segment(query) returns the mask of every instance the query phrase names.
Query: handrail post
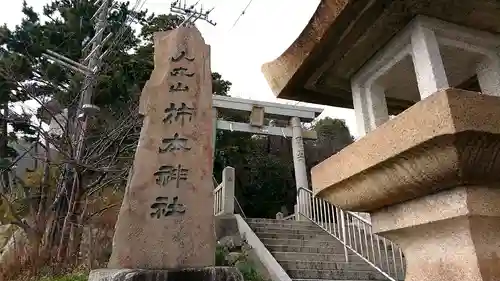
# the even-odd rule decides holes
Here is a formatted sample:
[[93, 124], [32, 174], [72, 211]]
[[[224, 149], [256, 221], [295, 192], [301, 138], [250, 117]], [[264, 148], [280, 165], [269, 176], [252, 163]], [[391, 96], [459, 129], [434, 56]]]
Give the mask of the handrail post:
[[222, 215], [234, 214], [234, 197], [235, 193], [234, 191], [235, 185], [234, 181], [235, 175], [235, 169], [229, 166], [224, 168], [222, 178], [222, 197], [223, 195], [222, 204]]
[[299, 202], [298, 200], [297, 204], [294, 205], [294, 210], [295, 220], [298, 221], [300, 220], [300, 216], [298, 206], [300, 205], [298, 205], [300, 201], [300, 196], [299, 198]]
[[343, 210], [340, 210], [341, 216], [342, 235], [342, 238], [344, 246], [345, 261], [349, 263], [348, 252], [347, 244], [346, 231], [345, 214]]

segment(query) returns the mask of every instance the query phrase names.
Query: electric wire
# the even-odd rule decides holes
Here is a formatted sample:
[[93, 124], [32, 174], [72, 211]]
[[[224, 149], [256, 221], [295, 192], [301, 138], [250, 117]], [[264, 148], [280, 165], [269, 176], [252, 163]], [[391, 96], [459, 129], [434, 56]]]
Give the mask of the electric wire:
[[249, 7], [253, 1], [254, 0], [249, 0], [249, 1], [244, 9], [238, 17], [234, 23], [231, 29], [233, 29], [237, 24], [241, 18], [246, 12]]

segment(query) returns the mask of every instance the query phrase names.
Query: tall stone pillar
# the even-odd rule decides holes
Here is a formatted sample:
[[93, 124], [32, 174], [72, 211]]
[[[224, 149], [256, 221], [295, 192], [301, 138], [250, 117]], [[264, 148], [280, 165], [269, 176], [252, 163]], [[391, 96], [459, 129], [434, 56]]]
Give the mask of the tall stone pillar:
[[[292, 129], [292, 148], [294, 167], [295, 177], [297, 192], [296, 203], [299, 209], [307, 213], [307, 211], [304, 205], [305, 202], [300, 202], [299, 193], [299, 188], [309, 189], [305, 156], [304, 149], [304, 143], [302, 135], [302, 128], [300, 120], [298, 117], [292, 117], [290, 121]], [[300, 216], [296, 216], [296, 220], [300, 220]], [[308, 216], [308, 214], [305, 215]]]
[[320, 197], [346, 210], [370, 213], [374, 232], [391, 240], [402, 248], [406, 261], [406, 281], [425, 281], [500, 280], [500, 171], [500, 98], [454, 89], [448, 89], [431, 95], [312, 169], [312, 180], [314, 192]]
[[212, 170], [213, 162], [213, 116], [209, 47], [195, 27], [182, 27], [172, 31], [155, 33], [154, 69], [142, 92], [139, 109], [144, 119], [136, 154], [115, 229], [112, 254], [108, 265], [110, 269], [94, 271], [90, 276], [89, 281], [159, 281], [190, 280], [209, 281], [220, 280], [225, 281], [242, 279], [237, 269], [215, 268], [215, 258], [216, 242], [214, 224]]

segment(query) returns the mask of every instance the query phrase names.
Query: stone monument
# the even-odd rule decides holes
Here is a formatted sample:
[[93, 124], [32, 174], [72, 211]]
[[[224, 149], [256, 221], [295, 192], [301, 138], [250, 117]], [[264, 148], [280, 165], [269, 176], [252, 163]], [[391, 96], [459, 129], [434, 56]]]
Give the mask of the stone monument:
[[144, 118], [143, 125], [130, 177], [118, 218], [113, 239], [113, 251], [107, 269], [92, 271], [89, 280], [146, 280], [151, 281], [178, 280], [237, 280], [242, 276], [235, 268], [215, 268], [215, 256], [216, 242], [214, 226], [212, 171], [213, 160], [212, 145], [213, 132], [211, 75], [209, 49], [196, 27], [182, 27], [171, 31], [155, 33], [154, 69], [142, 92], [139, 109]]

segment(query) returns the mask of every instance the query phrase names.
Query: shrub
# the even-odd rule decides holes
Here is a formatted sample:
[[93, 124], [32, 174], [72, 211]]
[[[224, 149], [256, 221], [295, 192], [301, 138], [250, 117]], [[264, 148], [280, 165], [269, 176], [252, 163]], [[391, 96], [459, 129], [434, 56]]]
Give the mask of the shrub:
[[262, 277], [253, 266], [253, 265], [248, 262], [241, 262], [237, 264], [236, 265], [236, 266], [241, 273], [242, 273], [244, 281], [268, 281]]
[[227, 263], [226, 257], [229, 253], [228, 249], [226, 247], [220, 246], [218, 245], [216, 249], [215, 258], [215, 262], [216, 266], [226, 266], [230, 265]]
[[[255, 268], [254, 264], [248, 259], [247, 251], [246, 247], [241, 247], [236, 251], [234, 248], [232, 253], [231, 250], [221, 245], [218, 245], [215, 252], [216, 266], [234, 266], [240, 271], [243, 276], [244, 281], [269, 281], [261, 276]], [[231, 254], [235, 254], [236, 252], [240, 254], [238, 255], [236, 260], [233, 255], [231, 258]]]

